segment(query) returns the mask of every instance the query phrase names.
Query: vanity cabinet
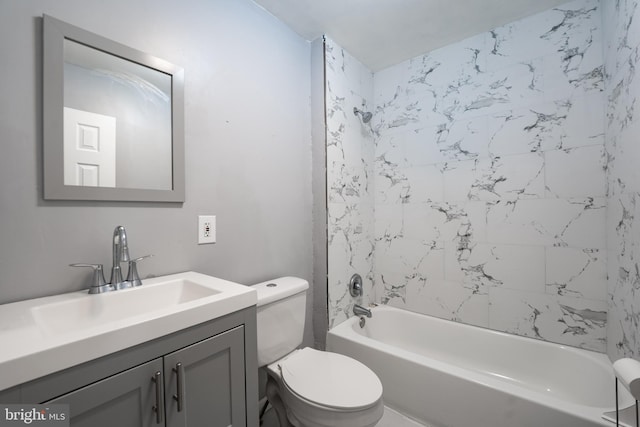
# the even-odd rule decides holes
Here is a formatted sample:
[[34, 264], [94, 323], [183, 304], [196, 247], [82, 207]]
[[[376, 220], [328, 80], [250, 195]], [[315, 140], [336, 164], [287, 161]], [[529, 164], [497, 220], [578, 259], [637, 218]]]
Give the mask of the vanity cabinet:
[[215, 427], [258, 427], [258, 405], [255, 306], [214, 320], [66, 370], [22, 385], [11, 392], [21, 403], [65, 403], [70, 405], [71, 427], [150, 427], [154, 426], [177, 427], [196, 427], [205, 425]]
[[242, 426], [246, 425], [245, 414], [244, 383], [245, 384], [243, 337], [243, 330], [238, 328], [165, 356], [164, 362], [166, 427], [186, 427], [192, 425], [205, 425], [213, 427]]
[[71, 424], [75, 427], [96, 427], [107, 426], [130, 427], [164, 425], [168, 427], [185, 427], [189, 425], [202, 425], [206, 420], [206, 426], [246, 426], [244, 390], [245, 379], [244, 364], [243, 326], [240, 326], [172, 353], [52, 400], [45, 403], [69, 403], [71, 411]]
[[157, 359], [82, 388], [44, 403], [64, 403], [70, 405], [71, 420], [70, 424], [75, 427], [106, 427], [110, 426], [127, 427], [150, 427], [154, 425], [156, 420], [152, 409], [155, 403], [154, 385], [153, 380], [155, 373], [162, 371], [162, 359]]

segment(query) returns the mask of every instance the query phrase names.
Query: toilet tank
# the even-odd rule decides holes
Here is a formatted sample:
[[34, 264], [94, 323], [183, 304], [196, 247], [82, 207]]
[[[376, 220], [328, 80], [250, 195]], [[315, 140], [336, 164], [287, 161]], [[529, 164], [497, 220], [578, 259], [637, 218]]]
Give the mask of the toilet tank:
[[305, 322], [306, 300], [306, 292], [309, 286], [306, 280], [293, 277], [284, 277], [253, 285], [257, 292], [257, 312], [258, 366], [262, 367], [279, 359], [297, 348], [302, 342]]

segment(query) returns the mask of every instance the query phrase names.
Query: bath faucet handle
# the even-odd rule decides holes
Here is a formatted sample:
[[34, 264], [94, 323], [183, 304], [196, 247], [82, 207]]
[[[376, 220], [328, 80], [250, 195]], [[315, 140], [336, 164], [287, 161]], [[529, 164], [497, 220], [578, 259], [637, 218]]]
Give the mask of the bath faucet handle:
[[147, 255], [133, 259], [130, 259], [129, 262], [128, 274], [127, 275], [126, 282], [130, 283], [133, 287], [142, 285], [142, 283], [137, 270], [137, 262], [141, 261], [145, 259], [153, 257], [153, 255]]
[[358, 297], [363, 295], [363, 283], [362, 278], [359, 274], [355, 273], [350, 279], [349, 284], [349, 290], [352, 297]]
[[104, 277], [103, 268], [102, 264], [79, 263], [70, 264], [71, 267], [88, 267], [93, 269], [93, 273], [89, 290], [89, 294], [94, 294], [106, 292], [114, 290], [113, 286], [107, 284]]

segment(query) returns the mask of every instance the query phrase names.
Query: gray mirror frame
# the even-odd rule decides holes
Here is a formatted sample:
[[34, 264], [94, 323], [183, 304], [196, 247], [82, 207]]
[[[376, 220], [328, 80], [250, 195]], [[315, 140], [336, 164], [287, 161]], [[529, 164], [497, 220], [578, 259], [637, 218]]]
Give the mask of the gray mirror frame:
[[[184, 70], [166, 61], [61, 21], [45, 14], [43, 18], [43, 167], [43, 196], [45, 200], [135, 201], [150, 202], [185, 202], [184, 130]], [[70, 186], [64, 185], [63, 166], [63, 112], [64, 90], [63, 86], [64, 70], [64, 51], [63, 47], [65, 38], [159, 71], [172, 76], [172, 170], [173, 189], [165, 190]]]

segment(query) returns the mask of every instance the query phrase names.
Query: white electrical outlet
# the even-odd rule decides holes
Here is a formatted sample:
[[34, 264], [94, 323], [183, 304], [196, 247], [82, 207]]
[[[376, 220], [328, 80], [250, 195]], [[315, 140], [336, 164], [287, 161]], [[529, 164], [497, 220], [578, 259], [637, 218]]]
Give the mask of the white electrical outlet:
[[216, 243], [216, 217], [212, 215], [199, 215], [198, 218], [198, 244], [209, 244]]

